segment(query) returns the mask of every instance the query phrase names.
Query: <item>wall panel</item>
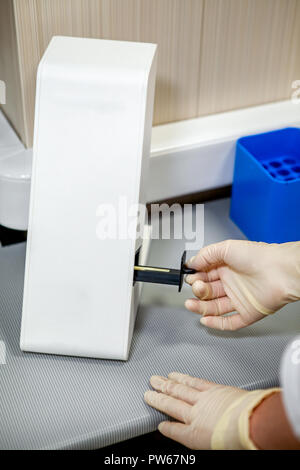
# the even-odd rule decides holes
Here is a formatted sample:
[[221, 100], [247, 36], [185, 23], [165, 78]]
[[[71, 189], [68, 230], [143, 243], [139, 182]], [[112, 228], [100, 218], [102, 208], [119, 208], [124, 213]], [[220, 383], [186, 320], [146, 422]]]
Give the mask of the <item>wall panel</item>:
[[300, 0], [0, 0], [1, 8], [9, 6], [11, 26], [0, 31], [0, 68], [3, 54], [2, 44], [15, 43], [13, 47], [14, 67], [5, 65], [5, 73], [11, 76], [11, 88], [15, 90], [14, 96], [10, 95], [10, 100], [6, 112], [29, 147], [32, 143], [35, 91], [35, 78], [38, 62], [53, 35], [67, 35], [113, 39], [156, 42], [159, 46], [159, 56], [154, 118], [154, 123], [159, 124], [288, 98], [291, 94], [291, 82], [300, 78]]

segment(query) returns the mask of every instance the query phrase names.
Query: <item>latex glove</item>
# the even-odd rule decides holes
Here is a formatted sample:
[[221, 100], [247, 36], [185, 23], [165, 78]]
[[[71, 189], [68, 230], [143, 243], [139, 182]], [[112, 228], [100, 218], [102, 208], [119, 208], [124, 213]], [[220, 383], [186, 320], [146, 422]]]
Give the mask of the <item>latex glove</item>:
[[249, 422], [252, 411], [265, 398], [281, 389], [256, 390], [251, 392], [236, 388], [217, 384], [176, 372], [172, 372], [167, 378], [159, 376], [151, 376], [150, 383], [157, 391], [146, 391], [144, 400], [151, 406], [177, 420], [177, 422], [164, 421], [159, 424], [158, 429], [164, 435], [192, 449], [257, 449], [250, 438]]
[[[251, 324], [269, 314], [273, 313], [287, 304], [300, 299], [300, 242], [295, 242], [280, 244], [270, 244], [236, 240], [228, 240], [223, 242], [207, 246], [200, 250], [198, 254], [187, 262], [188, 267], [196, 269], [198, 273], [186, 276], [186, 282], [192, 286], [193, 292], [198, 299], [188, 299], [185, 304], [186, 308], [203, 316], [200, 321], [207, 327], [225, 330], [236, 330]], [[236, 310], [236, 315], [223, 317], [222, 315]]]

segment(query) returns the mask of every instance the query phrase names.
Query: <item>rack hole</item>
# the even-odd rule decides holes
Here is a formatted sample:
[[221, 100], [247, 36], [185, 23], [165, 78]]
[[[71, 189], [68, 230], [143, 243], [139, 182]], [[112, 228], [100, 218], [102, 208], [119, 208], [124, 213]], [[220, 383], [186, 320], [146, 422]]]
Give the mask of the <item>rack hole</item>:
[[286, 176], [289, 175], [289, 171], [285, 169], [281, 169], [283, 170], [278, 170], [278, 174], [282, 176]]
[[284, 161], [284, 163], [288, 164], [292, 165], [290, 164], [295, 164], [296, 162], [297, 161], [291, 158], [286, 158], [282, 161]]
[[279, 168], [281, 167], [281, 163], [277, 161], [272, 161], [274, 162], [270, 162], [270, 165], [274, 168]]
[[296, 166], [292, 168], [293, 171], [297, 173], [300, 173], [300, 166]]

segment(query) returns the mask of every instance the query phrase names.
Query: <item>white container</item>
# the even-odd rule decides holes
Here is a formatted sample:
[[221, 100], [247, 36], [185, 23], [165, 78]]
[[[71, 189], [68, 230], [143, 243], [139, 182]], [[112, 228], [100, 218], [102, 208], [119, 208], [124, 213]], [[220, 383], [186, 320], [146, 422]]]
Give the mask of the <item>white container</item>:
[[39, 66], [37, 81], [33, 169], [25, 277], [21, 341], [21, 350], [58, 354], [127, 360], [128, 356], [140, 287], [133, 287], [133, 269], [136, 250], [141, 244], [141, 240], [129, 239], [122, 240], [114, 239], [99, 240], [96, 235], [97, 209], [101, 203], [109, 203], [117, 208], [120, 197], [125, 197], [129, 205], [145, 201], [144, 191], [145, 171], [150, 148], [156, 65], [156, 46], [152, 44], [63, 37], [54, 37], [51, 42]]

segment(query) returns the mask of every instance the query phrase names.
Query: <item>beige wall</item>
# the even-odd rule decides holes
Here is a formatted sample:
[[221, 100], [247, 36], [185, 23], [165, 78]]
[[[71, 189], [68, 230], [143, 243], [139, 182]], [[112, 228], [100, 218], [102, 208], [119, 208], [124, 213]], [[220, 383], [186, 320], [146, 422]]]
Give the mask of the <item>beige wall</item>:
[[25, 136], [24, 125], [25, 118], [23, 110], [20, 81], [19, 66], [19, 62], [17, 49], [15, 23], [13, 8], [13, 4], [11, 0], [0, 0], [0, 80], [4, 81], [6, 85], [6, 104], [2, 106], [5, 113], [9, 120], [18, 131], [19, 135], [23, 137]]
[[[0, 5], [6, 4], [10, 18], [4, 33], [0, 29], [0, 78], [9, 77], [12, 82], [10, 86], [15, 92], [5, 110], [25, 143], [30, 146], [32, 142], [35, 90], [35, 77], [38, 62], [53, 35], [68, 35], [155, 42], [159, 44], [159, 58], [154, 119], [155, 124], [184, 119], [287, 98], [291, 95], [291, 81], [300, 78], [300, 26], [300, 0], [1, 0]], [[5, 63], [3, 69], [1, 57], [6, 54], [3, 46], [12, 43], [11, 47], [13, 60], [11, 64]], [[2, 17], [0, 6], [0, 21], [5, 23]], [[17, 57], [18, 71], [14, 64]]]

